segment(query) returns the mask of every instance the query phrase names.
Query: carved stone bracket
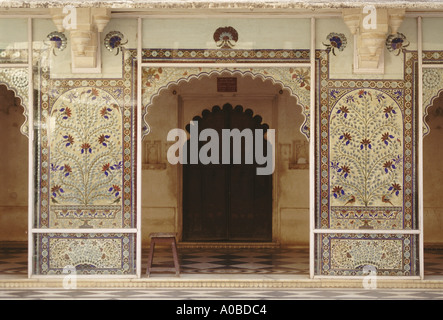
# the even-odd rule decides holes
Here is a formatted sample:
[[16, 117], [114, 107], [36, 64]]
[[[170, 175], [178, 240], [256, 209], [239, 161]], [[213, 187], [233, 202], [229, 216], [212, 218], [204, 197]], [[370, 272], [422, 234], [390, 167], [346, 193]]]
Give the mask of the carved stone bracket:
[[73, 72], [99, 72], [100, 68], [100, 57], [99, 34], [103, 31], [110, 19], [110, 9], [102, 8], [71, 8], [67, 10], [57, 8], [49, 10], [53, 20], [59, 32], [70, 31], [72, 58], [72, 68]]
[[390, 9], [376, 8], [372, 6], [361, 8], [343, 9], [342, 13], [344, 21], [354, 36], [354, 73], [384, 73], [384, 47], [386, 39], [389, 34], [396, 34], [404, 18], [405, 13], [405, 9]]

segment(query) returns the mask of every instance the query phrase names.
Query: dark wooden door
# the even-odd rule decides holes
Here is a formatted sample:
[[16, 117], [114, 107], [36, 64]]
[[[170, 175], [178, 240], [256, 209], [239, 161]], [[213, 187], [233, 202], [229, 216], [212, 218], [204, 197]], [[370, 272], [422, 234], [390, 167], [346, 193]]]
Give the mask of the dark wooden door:
[[[207, 128], [211, 128], [217, 131], [220, 138], [219, 145], [219, 164], [188, 164], [183, 164], [183, 240], [188, 241], [270, 241], [272, 237], [272, 175], [257, 175], [256, 170], [258, 166], [253, 156], [253, 164], [245, 164], [245, 146], [243, 140], [241, 164], [233, 164], [233, 151], [231, 142], [231, 159], [230, 164], [222, 164], [222, 129], [232, 129], [236, 128], [241, 131], [245, 129], [267, 129], [267, 125], [261, 123], [262, 119], [258, 116], [254, 117], [251, 110], [244, 111], [242, 107], [238, 106], [234, 109], [227, 103], [222, 109], [216, 106], [211, 111], [205, 110], [200, 117], [193, 118], [198, 122], [199, 132]], [[259, 136], [263, 144], [267, 143], [263, 136]], [[206, 143], [200, 141], [199, 148]], [[255, 134], [253, 144], [255, 145]]]

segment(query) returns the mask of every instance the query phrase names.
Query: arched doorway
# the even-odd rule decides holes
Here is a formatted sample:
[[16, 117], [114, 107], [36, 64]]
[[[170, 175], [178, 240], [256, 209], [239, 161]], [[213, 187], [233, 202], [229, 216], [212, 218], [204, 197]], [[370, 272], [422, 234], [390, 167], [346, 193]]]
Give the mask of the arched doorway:
[[443, 176], [443, 169], [441, 165], [441, 160], [443, 156], [442, 139], [443, 141], [443, 92], [440, 92], [432, 101], [432, 102], [426, 110], [427, 114], [425, 118], [425, 123], [428, 128], [428, 132], [423, 141], [423, 177], [424, 227], [424, 247], [425, 251], [424, 268], [425, 276], [435, 275], [439, 275], [443, 274], [443, 270], [439, 262], [442, 256], [443, 250], [443, 239], [441, 233], [443, 225], [443, 200], [441, 196], [443, 192], [443, 186], [441, 183]]
[[[251, 109], [244, 110], [239, 104], [234, 109], [231, 104], [225, 104], [222, 108], [215, 106], [211, 110], [204, 110], [201, 117], [195, 117], [193, 124], [199, 127], [194, 130], [200, 135], [205, 129], [212, 129], [220, 139], [216, 141], [211, 140], [207, 143], [213, 143], [214, 148], [205, 153], [207, 146], [204, 141], [199, 141], [198, 146], [199, 155], [208, 155], [211, 159], [210, 163], [206, 163], [200, 159], [195, 162], [191, 161], [193, 151], [191, 140], [186, 144], [188, 159], [187, 163], [183, 165], [183, 240], [188, 241], [272, 241], [272, 174], [261, 175], [257, 173], [257, 168], [262, 166], [257, 159], [257, 154], [272, 159], [269, 153], [273, 151], [265, 136], [268, 125], [263, 123], [261, 117], [253, 114]], [[233, 133], [236, 128], [238, 135], [240, 143], [236, 144], [235, 139], [229, 138], [230, 144], [226, 146], [227, 140], [221, 139], [227, 131]], [[187, 128], [191, 133], [192, 140], [192, 128], [188, 124]], [[260, 143], [262, 150], [257, 153]], [[224, 153], [229, 152], [229, 159]]]
[[[237, 105], [242, 106], [245, 114], [247, 109], [253, 110], [252, 118], [259, 115], [269, 127], [275, 130], [275, 169], [272, 176], [272, 238], [265, 241], [257, 241], [251, 246], [309, 246], [309, 160], [309, 150], [305, 130], [308, 119], [303, 112], [305, 109], [293, 92], [271, 80], [238, 71], [214, 72], [200, 74], [185, 81], [169, 82], [159, 91], [150, 88], [145, 93], [145, 101], [149, 101], [145, 118], [149, 131], [143, 142], [142, 203], [142, 214], [143, 246], [149, 245], [149, 234], [153, 232], [175, 232], [182, 247], [186, 246], [207, 246], [202, 242], [186, 241], [183, 235], [183, 165], [170, 163], [167, 158], [167, 152], [176, 141], [167, 141], [168, 132], [177, 128], [186, 131], [186, 126], [198, 115], [203, 118], [202, 112], [212, 112], [212, 106], [220, 106], [221, 110], [226, 103], [230, 103], [234, 110]], [[237, 92], [219, 92], [217, 86], [218, 77], [237, 77]], [[249, 245], [252, 240], [236, 240], [239, 246]], [[224, 241], [218, 240], [206, 245], [225, 245]], [[169, 69], [165, 67], [159, 77], [163, 77]], [[225, 246], [235, 245], [232, 241]], [[148, 92], [156, 92], [153, 97]]]
[[24, 121], [22, 101], [17, 95], [4, 84], [0, 84], [0, 144], [2, 151], [0, 158], [2, 165], [0, 172], [0, 179], [2, 182], [0, 188], [0, 197], [1, 201], [0, 210], [0, 242], [5, 241], [27, 242], [28, 204], [28, 189], [27, 185], [28, 181], [28, 138], [19, 131]]

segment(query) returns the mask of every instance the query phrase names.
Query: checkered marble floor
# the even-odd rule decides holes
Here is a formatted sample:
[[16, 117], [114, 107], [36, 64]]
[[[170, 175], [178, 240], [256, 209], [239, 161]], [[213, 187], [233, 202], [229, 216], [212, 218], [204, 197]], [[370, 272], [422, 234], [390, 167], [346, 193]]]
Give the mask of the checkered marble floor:
[[[65, 289], [6, 289], [0, 290], [0, 300], [169, 300], [241, 300], [245, 301], [250, 300], [343, 300], [443, 300], [443, 290], [419, 289], [375, 289], [371, 290], [357, 289], [310, 289], [306, 288], [294, 289], [244, 289], [240, 288], [234, 289], [191, 289], [157, 289], [153, 288], [145, 289], [73, 289], [69, 290]], [[157, 307], [162, 306], [153, 304], [151, 307]], [[164, 313], [166, 309], [162, 309]]]
[[[282, 249], [278, 248], [260, 249], [220, 249], [210, 248], [206, 249], [184, 248], [180, 248], [178, 252], [181, 271], [184, 274], [274, 274], [309, 275], [309, 248], [300, 248]], [[11, 275], [27, 275], [27, 247], [15, 245], [10, 247], [0, 246], [0, 276]], [[433, 249], [431, 250], [425, 250], [425, 276], [443, 276], [443, 249]], [[155, 250], [153, 266], [166, 267], [173, 267], [172, 253], [170, 249], [161, 247]], [[147, 263], [148, 251], [143, 251], [142, 258], [143, 273], [145, 272]]]
[[[307, 249], [204, 249], [183, 248], [179, 250], [179, 260], [182, 273], [195, 274], [225, 274], [252, 274], [302, 274], [307, 275], [309, 272], [309, 253]], [[153, 264], [162, 267], [172, 265], [172, 255], [169, 249], [155, 250]], [[142, 261], [142, 265], [146, 267], [147, 259], [147, 252]]]

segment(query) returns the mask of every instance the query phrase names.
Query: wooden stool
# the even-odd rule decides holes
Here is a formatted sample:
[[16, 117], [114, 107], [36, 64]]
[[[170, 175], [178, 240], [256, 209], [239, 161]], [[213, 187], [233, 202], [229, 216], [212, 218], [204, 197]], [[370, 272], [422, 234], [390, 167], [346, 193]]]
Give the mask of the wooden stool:
[[[146, 273], [149, 278], [151, 271], [155, 271], [174, 272], [175, 270], [176, 276], [179, 276], [180, 270], [178, 259], [176, 241], [176, 233], [152, 233], [149, 235], [151, 240], [150, 249], [148, 260], [148, 264], [147, 266]], [[170, 244], [172, 248], [172, 252], [174, 261], [174, 268], [160, 267], [152, 267], [155, 245], [158, 243], [163, 243]]]

